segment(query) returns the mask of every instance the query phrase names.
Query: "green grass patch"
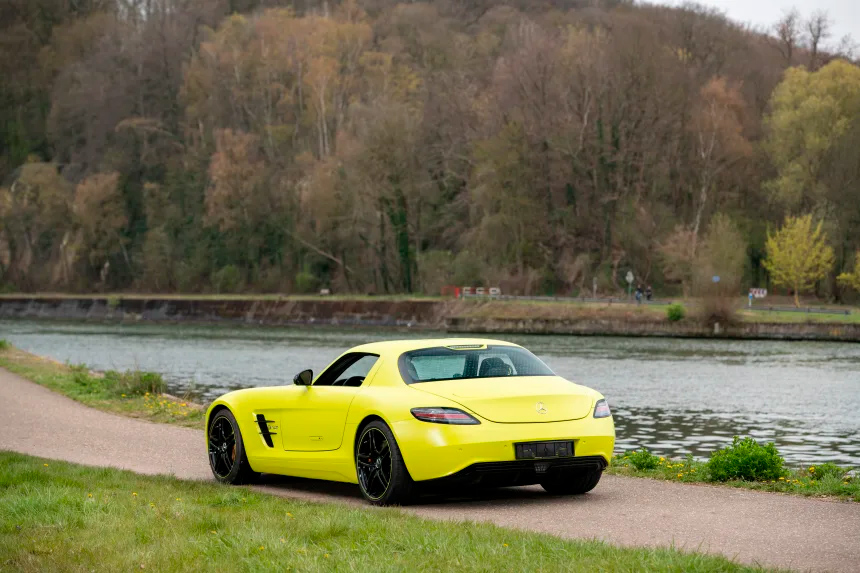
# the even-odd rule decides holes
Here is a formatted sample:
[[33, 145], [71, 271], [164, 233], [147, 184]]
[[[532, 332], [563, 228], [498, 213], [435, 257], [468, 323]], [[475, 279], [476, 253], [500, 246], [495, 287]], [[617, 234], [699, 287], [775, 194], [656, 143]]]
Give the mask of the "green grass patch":
[[[708, 461], [699, 461], [690, 456], [684, 459], [672, 459], [653, 455], [645, 449], [627, 452], [613, 457], [612, 463], [607, 470], [607, 474], [649, 478], [686, 483], [705, 483], [765, 491], [817, 497], [833, 497], [848, 501], [860, 502], [860, 479], [848, 475], [849, 468], [844, 468], [831, 463], [790, 468], [784, 468], [781, 458], [779, 464], [773, 460], [767, 446], [761, 446], [751, 455], [746, 455], [745, 449], [752, 449], [748, 446], [737, 447], [733, 446], [720, 450]], [[752, 475], [746, 472], [751, 472], [760, 479], [738, 479], [737, 474]]]
[[186, 400], [164, 396], [165, 382], [158, 373], [138, 371], [94, 373], [84, 366], [66, 365], [19, 350], [6, 343], [4, 347], [0, 344], [0, 366], [12, 372], [91, 407], [106, 411], [163, 423], [169, 423], [202, 429], [205, 412], [201, 407]]
[[458, 524], [421, 519], [393, 509], [364, 508], [289, 500], [244, 489], [203, 482], [185, 482], [169, 477], [146, 477], [114, 469], [99, 469], [0, 452], [0, 504], [4, 516], [0, 524], [0, 552], [3, 570], [26, 572], [57, 571], [291, 571], [679, 571], [761, 571], [733, 563], [723, 557], [681, 552], [670, 548], [621, 548], [598, 541], [570, 540], [469, 522]]

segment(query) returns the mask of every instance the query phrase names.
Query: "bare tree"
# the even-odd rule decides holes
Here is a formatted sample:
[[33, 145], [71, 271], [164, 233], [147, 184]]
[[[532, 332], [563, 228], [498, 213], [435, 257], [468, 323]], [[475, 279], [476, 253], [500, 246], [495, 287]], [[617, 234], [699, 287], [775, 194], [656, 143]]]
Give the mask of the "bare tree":
[[820, 53], [823, 43], [831, 34], [831, 21], [827, 12], [820, 9], [810, 16], [804, 23], [810, 52], [809, 61], [809, 67], [811, 71], [817, 70], [821, 66]]
[[796, 8], [792, 9], [784, 13], [783, 17], [775, 24], [775, 31], [777, 35], [777, 49], [779, 50], [789, 67], [793, 64], [794, 53], [800, 43], [802, 35], [802, 30], [801, 17]]

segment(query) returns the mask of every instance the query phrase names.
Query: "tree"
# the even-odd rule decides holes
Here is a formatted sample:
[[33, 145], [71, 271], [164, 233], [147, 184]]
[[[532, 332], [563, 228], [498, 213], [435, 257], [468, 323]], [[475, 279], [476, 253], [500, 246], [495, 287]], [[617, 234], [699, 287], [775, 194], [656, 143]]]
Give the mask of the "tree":
[[772, 235], [770, 233], [766, 242], [767, 259], [763, 262], [775, 285], [793, 289], [795, 305], [799, 307], [799, 294], [812, 289], [819, 280], [823, 279], [832, 268], [834, 263], [833, 249], [828, 245], [826, 235], [822, 230], [823, 222], [819, 222], [813, 229], [812, 214], [798, 217], [788, 216], [782, 228]]
[[860, 292], [860, 251], [858, 251], [855, 256], [855, 263], [853, 271], [850, 273], [844, 272], [837, 277], [837, 281], [841, 286]]
[[823, 177], [830, 154], [860, 115], [860, 67], [837, 59], [816, 72], [809, 72], [802, 68], [792, 68], [786, 71], [784, 79], [774, 91], [771, 102], [772, 113], [765, 119], [768, 135], [765, 148], [778, 172], [777, 178], [768, 183], [768, 187], [786, 207], [810, 210], [829, 193]]
[[681, 283], [684, 296], [689, 296], [694, 272], [695, 250], [696, 241], [694, 231], [680, 224], [659, 248], [664, 262], [663, 271], [667, 279]]
[[[711, 220], [697, 253], [694, 274], [694, 280], [697, 294], [713, 294], [723, 296], [736, 295], [740, 290], [746, 257], [746, 242], [735, 224], [725, 214], [719, 213]], [[721, 279], [716, 283], [712, 282], [715, 275]]]
[[128, 221], [119, 189], [119, 174], [114, 172], [106, 174], [94, 174], [83, 181], [76, 187], [74, 203], [74, 212], [81, 231], [81, 242], [92, 268], [98, 270], [104, 283], [108, 277], [107, 271], [114, 255], [122, 254], [126, 266], [131, 264], [126, 248], [127, 239], [124, 235]]

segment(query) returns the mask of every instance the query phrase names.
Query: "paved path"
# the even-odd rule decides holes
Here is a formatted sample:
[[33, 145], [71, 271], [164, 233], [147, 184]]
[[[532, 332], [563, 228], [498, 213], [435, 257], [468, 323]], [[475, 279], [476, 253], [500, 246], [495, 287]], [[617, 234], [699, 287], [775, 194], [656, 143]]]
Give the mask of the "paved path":
[[[430, 499], [406, 510], [433, 519], [488, 521], [499, 525], [549, 533], [564, 537], [597, 538], [624, 545], [671, 545], [689, 550], [719, 553], [743, 562], [803, 570], [860, 572], [860, 504], [818, 500], [726, 488], [677, 484], [641, 479], [606, 476], [591, 494], [570, 498], [552, 498], [537, 487], [508, 489], [488, 493], [477, 499]], [[0, 369], [0, 449], [91, 465], [111, 466], [148, 474], [169, 473], [185, 479], [211, 479], [201, 431], [151, 423], [96, 411]], [[284, 496], [323, 501], [361, 502], [356, 486], [308, 480], [271, 477], [258, 489]]]

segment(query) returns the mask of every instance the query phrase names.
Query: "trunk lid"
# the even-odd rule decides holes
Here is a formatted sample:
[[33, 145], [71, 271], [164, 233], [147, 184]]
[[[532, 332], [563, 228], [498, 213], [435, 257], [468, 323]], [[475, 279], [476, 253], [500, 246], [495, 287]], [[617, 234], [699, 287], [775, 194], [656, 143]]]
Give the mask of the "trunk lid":
[[529, 423], [554, 422], [581, 419], [591, 414], [594, 400], [592, 391], [556, 376], [533, 376], [529, 377], [509, 377], [462, 379], [417, 383], [410, 387], [456, 402], [490, 421], [500, 423]]

